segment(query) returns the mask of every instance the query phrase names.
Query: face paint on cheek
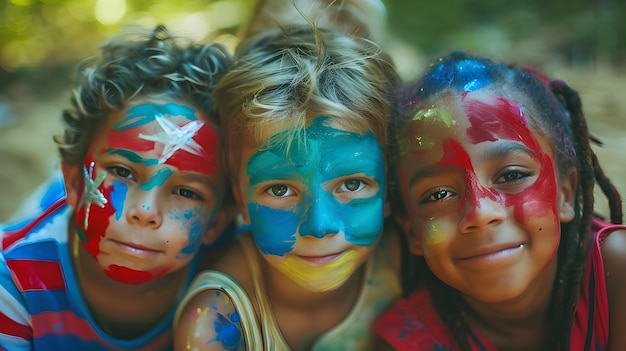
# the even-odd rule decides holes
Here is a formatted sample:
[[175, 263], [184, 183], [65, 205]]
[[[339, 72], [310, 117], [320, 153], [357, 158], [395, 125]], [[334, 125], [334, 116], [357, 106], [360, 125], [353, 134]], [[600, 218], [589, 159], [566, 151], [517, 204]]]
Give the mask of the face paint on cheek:
[[[468, 116], [471, 126], [468, 130], [468, 134], [473, 142], [479, 142], [489, 140], [506, 139], [518, 141], [530, 149], [538, 156], [541, 167], [541, 172], [533, 185], [521, 193], [508, 195], [505, 201], [506, 206], [515, 206], [515, 218], [522, 223], [530, 217], [543, 216], [547, 213], [551, 213], [558, 219], [558, 211], [556, 202], [557, 182], [554, 163], [548, 155], [543, 152], [540, 144], [530, 128], [525, 115], [518, 102], [501, 97], [497, 97], [494, 104], [489, 104], [479, 101], [471, 101], [463, 105]], [[548, 199], [543, 201], [537, 199]]]
[[252, 227], [253, 236], [257, 245], [263, 254], [268, 255], [284, 256], [287, 253], [291, 252], [296, 241], [296, 233], [301, 218], [294, 211], [274, 209], [255, 203], [248, 203], [248, 210]]
[[107, 200], [111, 198], [112, 187], [103, 187], [102, 184], [107, 175], [106, 171], [101, 173], [94, 179], [95, 163], [88, 157], [84, 170], [85, 180], [85, 186], [75, 213], [75, 218], [77, 227], [77, 231], [82, 245], [96, 258], [99, 252], [99, 243], [105, 233], [111, 219], [115, 213], [115, 209], [111, 201]]
[[172, 215], [172, 220], [182, 221], [181, 227], [188, 231], [188, 245], [180, 250], [181, 257], [187, 257], [196, 253], [202, 244], [202, 235], [208, 231], [212, 224], [216, 214], [217, 208], [212, 211], [206, 211], [203, 206], [193, 210], [188, 210], [182, 215]]
[[141, 284], [155, 279], [161, 277], [170, 271], [170, 267], [164, 267], [150, 271], [140, 271], [132, 269], [127, 267], [115, 265], [110, 265], [108, 269], [104, 271], [106, 275], [112, 279], [122, 283], [129, 284]]
[[279, 265], [278, 269], [301, 286], [311, 291], [321, 292], [333, 290], [344, 284], [347, 279], [352, 275], [358, 266], [358, 261], [359, 255], [354, 249], [346, 252], [340, 257], [328, 264], [323, 266], [312, 267], [291, 256], [286, 258], [284, 262]]

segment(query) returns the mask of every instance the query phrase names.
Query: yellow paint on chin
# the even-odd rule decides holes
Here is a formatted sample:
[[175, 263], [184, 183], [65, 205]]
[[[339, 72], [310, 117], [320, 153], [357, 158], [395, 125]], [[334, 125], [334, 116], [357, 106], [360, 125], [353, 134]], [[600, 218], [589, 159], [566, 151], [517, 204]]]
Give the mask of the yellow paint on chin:
[[318, 292], [334, 290], [340, 286], [350, 277], [357, 267], [358, 259], [358, 252], [351, 250], [326, 265], [314, 267], [294, 257], [287, 257], [284, 262], [278, 265], [278, 269], [301, 286], [309, 290]]

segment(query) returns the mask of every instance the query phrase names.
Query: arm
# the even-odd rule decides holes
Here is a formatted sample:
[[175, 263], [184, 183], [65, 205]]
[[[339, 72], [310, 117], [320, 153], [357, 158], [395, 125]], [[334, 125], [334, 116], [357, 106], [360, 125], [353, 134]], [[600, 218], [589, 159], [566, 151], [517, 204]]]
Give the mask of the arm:
[[609, 335], [607, 351], [611, 351], [626, 350], [626, 230], [617, 230], [606, 237], [601, 247], [604, 265], [609, 308]]
[[175, 326], [174, 335], [175, 350], [223, 350], [227, 351], [246, 350], [240, 316], [228, 294], [220, 290], [203, 290], [180, 306], [178, 322]]
[[0, 251], [0, 350], [9, 350], [14, 351], [31, 350], [33, 333], [30, 321], [30, 314], [26, 308], [20, 292], [14, 283], [3, 256]]

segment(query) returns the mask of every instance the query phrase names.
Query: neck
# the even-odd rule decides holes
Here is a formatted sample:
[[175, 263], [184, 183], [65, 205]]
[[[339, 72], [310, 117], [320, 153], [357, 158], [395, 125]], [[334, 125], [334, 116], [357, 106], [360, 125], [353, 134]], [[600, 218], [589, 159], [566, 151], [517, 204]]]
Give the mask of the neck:
[[527, 290], [524, 294], [514, 300], [496, 303], [487, 303], [475, 300], [468, 296], [464, 296], [472, 312], [467, 316], [469, 324], [475, 327], [500, 350], [533, 349], [541, 349], [542, 340], [546, 340], [546, 334], [551, 328], [547, 328], [548, 314], [556, 273], [557, 264], [555, 259], [541, 274], [538, 278]]
[[125, 339], [138, 337], [152, 328], [170, 313], [181, 294], [187, 277], [187, 268], [181, 269], [157, 279], [141, 284], [125, 284], [112, 279], [106, 275], [102, 268], [91, 254], [80, 244], [77, 235], [72, 235], [69, 241], [74, 269], [79, 287], [93, 318], [103, 330], [112, 336]]

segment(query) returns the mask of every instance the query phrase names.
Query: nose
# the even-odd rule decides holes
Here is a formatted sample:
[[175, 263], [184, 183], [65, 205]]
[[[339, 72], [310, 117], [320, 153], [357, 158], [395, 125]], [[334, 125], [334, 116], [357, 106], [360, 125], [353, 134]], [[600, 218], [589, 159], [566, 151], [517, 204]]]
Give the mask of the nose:
[[310, 202], [310, 207], [307, 212], [305, 221], [302, 224], [300, 228], [300, 236], [312, 236], [316, 238], [322, 238], [327, 235], [332, 234], [337, 234], [339, 231], [337, 221], [332, 219], [334, 211], [332, 211], [332, 206], [329, 204], [323, 198], [319, 198]]
[[130, 206], [126, 214], [129, 223], [138, 225], [144, 227], [148, 227], [154, 229], [156, 229], [160, 227], [162, 223], [162, 216], [158, 202], [156, 191], [146, 191], [138, 190], [136, 197]]
[[506, 219], [506, 209], [504, 205], [493, 199], [487, 197], [469, 203], [473, 203], [465, 212], [459, 224], [462, 233], [471, 233], [478, 230], [483, 230], [487, 228], [499, 225]]

